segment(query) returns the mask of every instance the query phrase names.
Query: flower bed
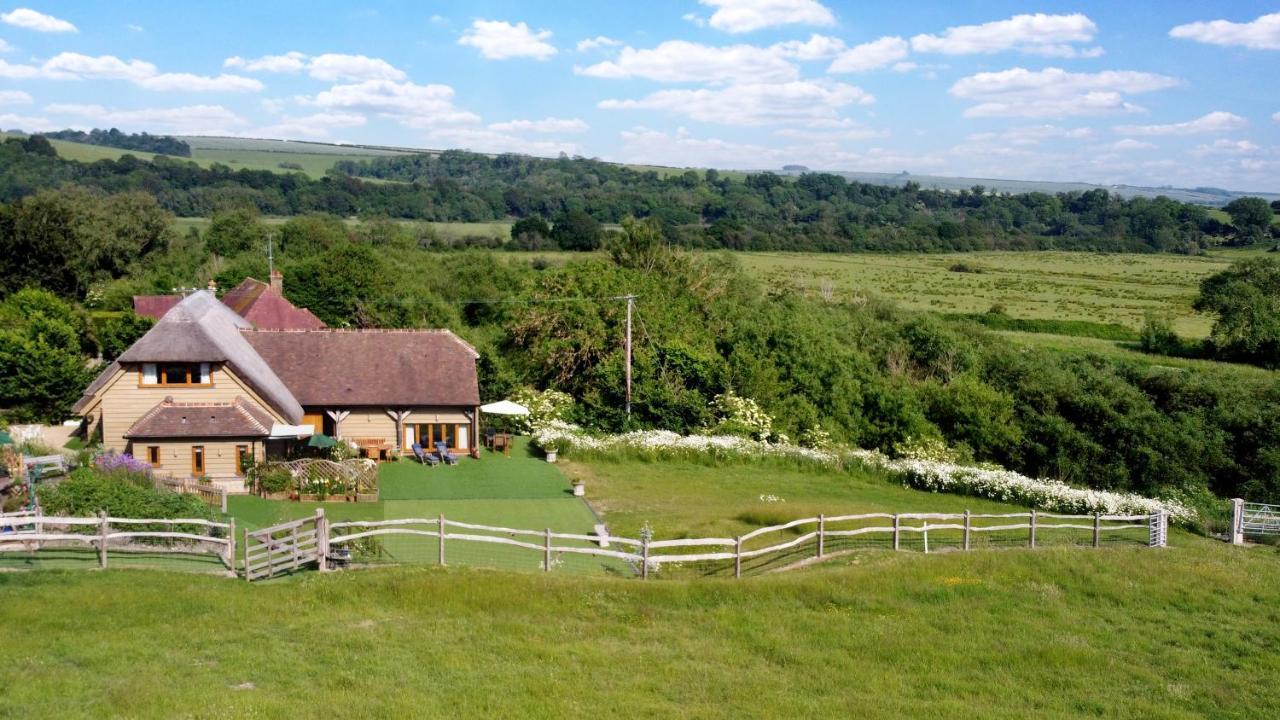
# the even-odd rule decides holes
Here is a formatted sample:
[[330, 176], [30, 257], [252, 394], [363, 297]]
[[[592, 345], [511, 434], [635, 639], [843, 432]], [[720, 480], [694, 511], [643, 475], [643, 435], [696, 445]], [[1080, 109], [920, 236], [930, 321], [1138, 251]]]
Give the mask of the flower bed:
[[594, 435], [575, 425], [553, 420], [538, 426], [533, 435], [533, 443], [545, 450], [554, 449], [566, 454], [613, 454], [627, 452], [658, 458], [700, 458], [723, 459], [784, 458], [836, 467], [852, 461], [901, 477], [906, 487], [933, 492], [948, 492], [1025, 505], [1052, 512], [1079, 514], [1152, 514], [1164, 509], [1175, 522], [1188, 523], [1197, 519], [1197, 511], [1177, 500], [1148, 498], [1139, 495], [1073, 487], [1057, 480], [1033, 478], [1005, 469], [964, 465], [940, 460], [889, 457], [877, 451], [854, 449], [828, 451], [781, 443], [771, 443], [726, 435], [683, 435], [663, 430], [636, 431], [618, 435]]

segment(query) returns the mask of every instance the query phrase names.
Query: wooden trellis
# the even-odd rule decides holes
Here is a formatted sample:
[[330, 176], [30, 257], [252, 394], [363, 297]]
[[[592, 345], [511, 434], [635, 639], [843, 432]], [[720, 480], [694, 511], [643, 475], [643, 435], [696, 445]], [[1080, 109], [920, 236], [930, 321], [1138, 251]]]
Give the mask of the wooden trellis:
[[258, 466], [251, 471], [255, 484], [259, 473], [280, 469], [286, 470], [293, 477], [291, 491], [307, 496], [336, 497], [346, 496], [363, 500], [376, 500], [378, 491], [378, 470], [376, 461], [368, 459], [349, 459], [340, 462], [317, 458], [307, 458], [285, 462], [269, 462]]

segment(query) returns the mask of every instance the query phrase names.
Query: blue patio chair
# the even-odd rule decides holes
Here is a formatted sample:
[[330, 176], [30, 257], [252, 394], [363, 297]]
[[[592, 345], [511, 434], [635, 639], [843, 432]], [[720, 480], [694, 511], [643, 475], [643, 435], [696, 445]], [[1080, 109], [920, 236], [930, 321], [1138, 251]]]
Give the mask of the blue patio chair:
[[435, 444], [436, 450], [436, 454], [445, 461], [448, 465], [456, 465], [458, 461], [458, 456], [448, 450], [447, 445], [444, 441], [437, 441]]
[[439, 464], [440, 459], [433, 454], [425, 452], [422, 446], [417, 443], [412, 443], [411, 448], [415, 456], [419, 461], [422, 464], [434, 467]]

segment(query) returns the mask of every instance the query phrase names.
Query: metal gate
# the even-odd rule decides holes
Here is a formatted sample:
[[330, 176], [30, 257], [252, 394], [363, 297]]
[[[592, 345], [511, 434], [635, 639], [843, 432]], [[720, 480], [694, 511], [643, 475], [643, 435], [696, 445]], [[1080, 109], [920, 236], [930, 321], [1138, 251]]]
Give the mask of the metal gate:
[[251, 532], [246, 530], [245, 534], [244, 577], [249, 581], [264, 579], [293, 572], [317, 564], [324, 555], [327, 542], [326, 522], [322, 510], [317, 510], [315, 516], [285, 523]]
[[1244, 535], [1280, 535], [1280, 505], [1273, 505], [1258, 503], [1243, 503], [1241, 517], [1241, 530]]

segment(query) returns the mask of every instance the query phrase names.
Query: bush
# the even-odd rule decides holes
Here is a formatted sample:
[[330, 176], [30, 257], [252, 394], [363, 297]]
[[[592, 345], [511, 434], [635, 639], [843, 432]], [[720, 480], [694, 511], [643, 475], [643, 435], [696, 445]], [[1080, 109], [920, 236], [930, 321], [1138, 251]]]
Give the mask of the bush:
[[175, 518], [194, 518], [213, 519], [214, 513], [194, 495], [185, 495], [155, 489], [148, 484], [144, 486], [134, 472], [124, 469], [102, 470], [90, 466], [74, 470], [68, 478], [56, 484], [42, 486], [36, 491], [46, 515], [91, 516], [103, 510], [113, 517], [170, 519]]

